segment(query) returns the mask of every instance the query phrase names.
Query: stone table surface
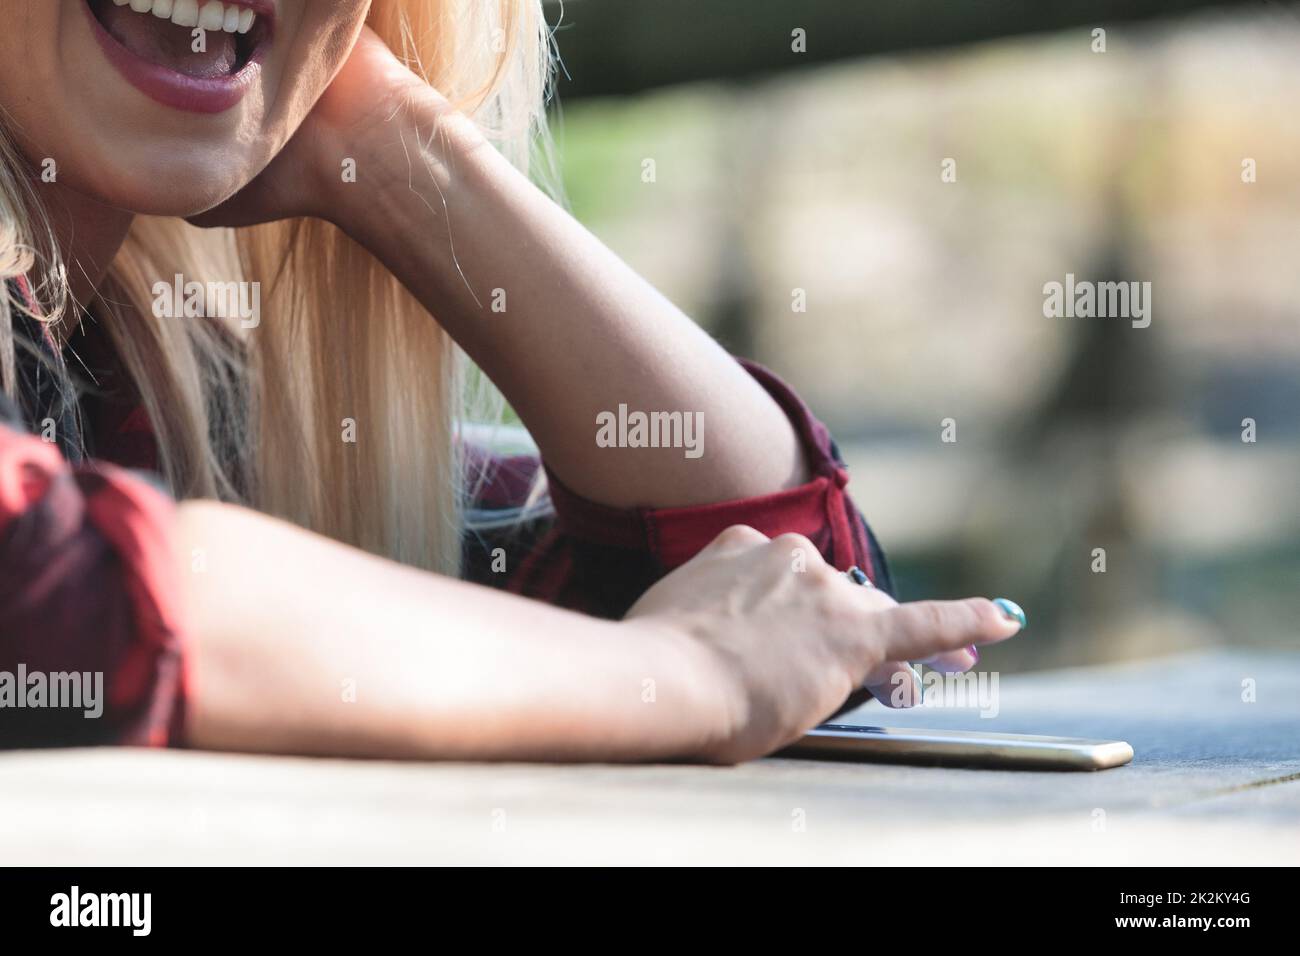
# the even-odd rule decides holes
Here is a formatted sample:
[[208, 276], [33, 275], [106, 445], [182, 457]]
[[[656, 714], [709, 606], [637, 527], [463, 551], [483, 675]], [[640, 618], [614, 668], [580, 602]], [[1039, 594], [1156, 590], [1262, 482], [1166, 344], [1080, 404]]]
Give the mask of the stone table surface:
[[1125, 739], [1137, 753], [1131, 766], [1093, 773], [998, 771], [766, 758], [740, 767], [412, 764], [113, 749], [0, 753], [0, 864], [684, 863], [901, 864], [987, 863], [1112, 864], [1300, 864], [1300, 654], [1223, 651], [1112, 667], [999, 676], [998, 716], [983, 719], [976, 710], [934, 706], [892, 713], [871, 702], [843, 722]]

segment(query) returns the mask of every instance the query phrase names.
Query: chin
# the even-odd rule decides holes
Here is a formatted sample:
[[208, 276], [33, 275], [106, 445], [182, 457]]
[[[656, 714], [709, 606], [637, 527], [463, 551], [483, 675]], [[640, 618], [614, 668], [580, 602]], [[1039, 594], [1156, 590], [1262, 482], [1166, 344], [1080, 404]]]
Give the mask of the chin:
[[71, 189], [108, 206], [140, 215], [186, 218], [204, 212], [225, 201], [241, 189], [252, 177], [232, 176], [228, 166], [217, 175], [209, 162], [187, 162], [167, 153], [142, 156], [139, 161], [122, 163], [122, 156], [115, 157], [116, 162], [97, 165], [90, 169], [68, 171], [64, 181]]

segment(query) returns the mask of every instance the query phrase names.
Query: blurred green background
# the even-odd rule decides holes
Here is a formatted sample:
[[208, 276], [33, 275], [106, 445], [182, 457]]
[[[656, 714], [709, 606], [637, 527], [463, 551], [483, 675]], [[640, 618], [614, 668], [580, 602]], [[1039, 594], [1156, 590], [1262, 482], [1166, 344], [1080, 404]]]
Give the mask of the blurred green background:
[[[1155, 0], [1118, 3], [931, 2], [927, 0], [569, 0], [549, 5], [564, 66], [554, 125], [565, 193], [576, 216], [735, 352], [758, 359], [788, 379], [831, 427], [852, 470], [851, 490], [887, 548], [904, 598], [1003, 594], [1023, 603], [1032, 624], [1026, 638], [988, 651], [988, 666], [1023, 669], [1145, 657], [1218, 644], [1295, 647], [1300, 618], [1300, 157], [1300, 17], [1292, 5]], [[1152, 282], [1154, 311], [1148, 329], [1121, 319], [1043, 317], [1045, 282], [1084, 279]], [[956, 182], [941, 181], [943, 160], [955, 159]], [[1258, 181], [1242, 182], [1244, 160], [1254, 159]], [[1243, 419], [1256, 422], [1257, 441], [1243, 442]], [[944, 419], [955, 421], [956, 442], [941, 441]], [[795, 290], [805, 290], [806, 312], [793, 309]], [[807, 52], [791, 49], [802, 28]]]

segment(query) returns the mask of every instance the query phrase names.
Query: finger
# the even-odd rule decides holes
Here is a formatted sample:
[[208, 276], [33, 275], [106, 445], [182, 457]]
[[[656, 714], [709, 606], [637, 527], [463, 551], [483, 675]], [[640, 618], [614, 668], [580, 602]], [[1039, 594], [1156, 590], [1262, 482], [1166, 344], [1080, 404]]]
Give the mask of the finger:
[[871, 700], [873, 696], [870, 690], [865, 687], [861, 687], [851, 693], [841, 706], [823, 722], [833, 722], [837, 718], [856, 709]]
[[858, 607], [873, 612], [898, 606], [898, 602], [887, 593], [877, 588], [859, 585], [849, 578], [845, 572], [835, 572], [846, 587], [845, 596], [854, 601]]
[[905, 661], [890, 661], [872, 671], [863, 682], [872, 695], [885, 706], [892, 709], [906, 709], [919, 705], [923, 699], [923, 686], [919, 672]]
[[731, 525], [721, 532], [699, 553], [717, 555], [744, 552], [769, 542], [767, 535], [747, 525]]
[[995, 602], [980, 597], [957, 601], [907, 603], [878, 613], [885, 656], [891, 660], [922, 660], [945, 652], [958, 651], [968, 646], [1005, 640], [1023, 630], [1024, 613], [1012, 602], [1002, 599]]
[[837, 573], [826, 561], [823, 555], [814, 543], [803, 534], [788, 532], [772, 538], [768, 547], [771, 560], [777, 565], [789, 564], [791, 568], [811, 572], [818, 577], [834, 578]]
[[920, 662], [925, 664], [942, 673], [962, 673], [972, 670], [978, 663], [980, 659], [978, 649], [972, 645], [957, 651], [950, 651], [935, 655]]

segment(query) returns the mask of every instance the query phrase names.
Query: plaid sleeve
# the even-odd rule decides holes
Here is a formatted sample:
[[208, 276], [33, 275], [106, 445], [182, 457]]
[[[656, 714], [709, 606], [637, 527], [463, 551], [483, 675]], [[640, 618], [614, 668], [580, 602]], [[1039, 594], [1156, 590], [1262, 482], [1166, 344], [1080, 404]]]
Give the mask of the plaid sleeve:
[[71, 466], [53, 445], [4, 424], [0, 413], [0, 747], [118, 744], [158, 746], [180, 742], [186, 687], [170, 500], [128, 472], [104, 464]]
[[[486, 566], [482, 559], [472, 564], [472, 578], [522, 594], [603, 617], [618, 618], [656, 581], [694, 556], [728, 525], [747, 524], [771, 536], [797, 531], [810, 539], [829, 563], [842, 570], [856, 564], [882, 589], [893, 594], [893, 585], [882, 549], [846, 490], [849, 475], [826, 428], [789, 387], [774, 374], [753, 362], [740, 363], [776, 399], [797, 431], [809, 465], [810, 480], [799, 487], [760, 497], [675, 509], [616, 509], [587, 500], [568, 489], [552, 474], [547, 474], [553, 521], [521, 523], [489, 543], [502, 559], [495, 574], [482, 574]], [[511, 493], [528, 488], [540, 463], [517, 458], [507, 460], [504, 472], [512, 477], [504, 495], [496, 483], [489, 483], [488, 494], [507, 504]]]

